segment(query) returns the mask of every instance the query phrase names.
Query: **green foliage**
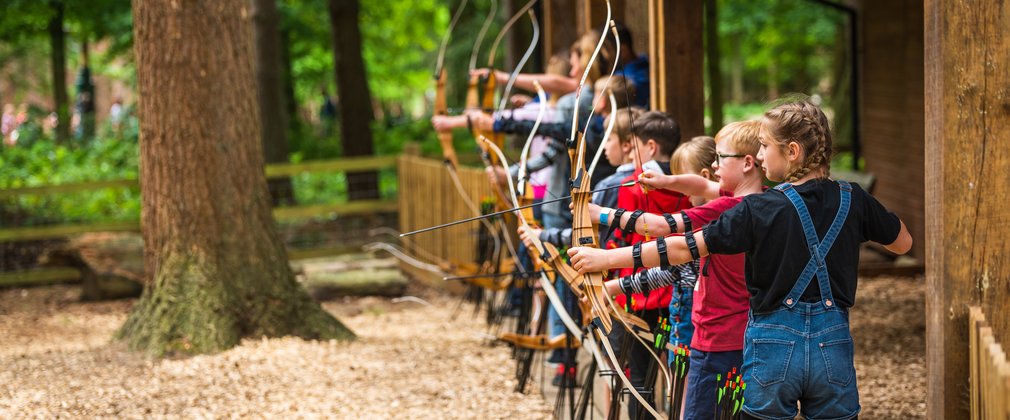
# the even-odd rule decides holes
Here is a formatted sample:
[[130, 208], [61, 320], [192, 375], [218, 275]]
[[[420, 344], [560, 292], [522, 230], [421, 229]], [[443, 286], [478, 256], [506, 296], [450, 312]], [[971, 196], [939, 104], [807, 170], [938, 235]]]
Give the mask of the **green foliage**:
[[[40, 137], [29, 143], [5, 148], [0, 156], [0, 188], [10, 188], [69, 183], [137, 178], [138, 164], [138, 149], [135, 140], [101, 139], [86, 144], [58, 145], [48, 138]], [[57, 222], [77, 222], [135, 220], [139, 217], [140, 201], [139, 191], [135, 189], [111, 188], [102, 190], [46, 195], [26, 195], [0, 202], [0, 213], [26, 216], [19, 218], [18, 225], [36, 225]]]

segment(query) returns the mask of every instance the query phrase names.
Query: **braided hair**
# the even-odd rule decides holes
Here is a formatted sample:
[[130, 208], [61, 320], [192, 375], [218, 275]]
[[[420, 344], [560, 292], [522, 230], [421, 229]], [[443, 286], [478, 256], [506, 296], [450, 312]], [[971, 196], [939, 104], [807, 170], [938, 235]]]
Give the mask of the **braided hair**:
[[828, 119], [821, 109], [807, 100], [799, 100], [779, 105], [764, 113], [764, 125], [770, 134], [772, 139], [783, 153], [787, 152], [788, 144], [792, 142], [799, 144], [803, 152], [803, 161], [786, 170], [785, 182], [794, 182], [814, 171], [819, 171], [818, 178], [827, 178], [830, 173], [830, 163], [832, 152], [832, 139]]

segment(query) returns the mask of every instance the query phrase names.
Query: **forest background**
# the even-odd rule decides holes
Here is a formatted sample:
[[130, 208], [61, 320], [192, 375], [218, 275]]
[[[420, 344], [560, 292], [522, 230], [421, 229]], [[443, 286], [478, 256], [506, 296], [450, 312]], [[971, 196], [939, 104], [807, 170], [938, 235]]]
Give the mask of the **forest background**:
[[[0, 189], [109, 180], [138, 178], [138, 125], [136, 119], [136, 80], [131, 9], [129, 0], [51, 1], [5, 0], [0, 21], [0, 103], [18, 122], [15, 140], [6, 135], [0, 153]], [[341, 101], [334, 64], [335, 49], [347, 49], [343, 38], [333, 36], [350, 19], [357, 21], [361, 31], [360, 49], [370, 96], [372, 149], [376, 155], [395, 155], [409, 142], [420, 142], [423, 154], [438, 156], [439, 145], [429, 122], [434, 91], [432, 73], [439, 42], [459, 1], [446, 0], [393, 0], [369, 2], [338, 0], [292, 0], [275, 3], [280, 50], [272, 60], [280, 63], [284, 110], [284, 156], [279, 160], [293, 163], [342, 157], [349, 143], [367, 136], [344, 136], [340, 128], [340, 107], [349, 106], [354, 98]], [[851, 108], [849, 38], [852, 28], [844, 13], [810, 0], [709, 0], [718, 9], [717, 17], [705, 25], [717, 25], [718, 69], [723, 94], [717, 99], [706, 93], [706, 126], [710, 135], [718, 129], [709, 117], [712, 106], [723, 110], [723, 123], [759, 116], [769, 101], [794, 91], [818, 96], [835, 121], [840, 165], [851, 167], [851, 122], [845, 110]], [[63, 194], [0, 197], [0, 227], [36, 226], [63, 223], [138, 220], [140, 212], [140, 192], [135, 188], [112, 188]], [[475, 38], [492, 5], [491, 0], [472, 0], [464, 11], [447, 49], [449, 107], [458, 110], [463, 102], [466, 71]], [[300, 205], [338, 203], [350, 199], [346, 174], [303, 174], [291, 178], [292, 200]], [[520, 6], [517, 1], [502, 1], [477, 63], [486, 63], [488, 45], [505, 20]], [[397, 186], [395, 169], [379, 171], [378, 197], [395, 198]], [[461, 132], [455, 143], [465, 161], [476, 162], [474, 142]], [[495, 61], [506, 72], [520, 53], [501, 47]], [[350, 2], [361, 8], [357, 16], [339, 16]], [[635, 36], [646, 36], [645, 28], [630, 28]], [[538, 71], [542, 60], [536, 60], [526, 71]], [[253, 6], [273, 0], [254, 0]], [[706, 92], [712, 81], [706, 76]], [[230, 111], [220, 110], [221, 119]]]

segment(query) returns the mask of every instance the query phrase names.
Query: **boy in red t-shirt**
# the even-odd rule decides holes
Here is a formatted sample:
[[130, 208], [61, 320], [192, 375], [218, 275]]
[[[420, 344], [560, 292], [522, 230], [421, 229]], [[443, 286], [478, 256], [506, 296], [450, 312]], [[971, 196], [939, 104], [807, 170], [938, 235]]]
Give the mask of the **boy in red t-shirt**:
[[[742, 363], [743, 341], [750, 296], [745, 283], [745, 254], [713, 255], [701, 258], [702, 269], [694, 296], [692, 319], [695, 329], [691, 344], [691, 360], [683, 419], [709, 419], [714, 417], [716, 393], [716, 374], [724, 375], [735, 367], [738, 373]], [[760, 123], [756, 121], [730, 123], [716, 135], [718, 159], [712, 163], [721, 182], [715, 183], [694, 175], [662, 175], [655, 172], [645, 172], [640, 178], [640, 183], [653, 188], [676, 189], [686, 193], [714, 199], [705, 205], [685, 210], [668, 218], [657, 214], [641, 215], [630, 228], [641, 233], [648, 224], [649, 231], [662, 238], [671, 232], [672, 228], [681, 233], [685, 227], [684, 216], [689, 219], [693, 227], [700, 227], [716, 219], [723, 213], [742, 201], [746, 195], [763, 192], [763, 174], [755, 157], [760, 146], [759, 137]], [[606, 219], [628, 228], [630, 216], [619, 217], [613, 209], [590, 206], [592, 220], [600, 220], [600, 212], [615, 215]], [[624, 290], [619, 280], [610, 280], [606, 285], [610, 294], [621, 294]]]
[[[670, 174], [670, 158], [680, 142], [680, 128], [676, 121], [665, 112], [651, 111], [632, 121], [632, 141], [637, 143], [630, 154], [645, 169], [659, 170], [666, 174]], [[629, 215], [636, 210], [641, 214], [647, 211], [666, 212], [677, 212], [691, 206], [689, 198], [683, 194], [673, 191], [650, 191], [646, 196], [641, 188], [634, 186], [619, 189], [617, 203], [619, 207], [628, 209]], [[615, 297], [616, 303], [635, 312], [653, 328], [668, 316], [666, 310], [671, 298], [670, 286], [650, 293], [631, 295], [631, 305], [627, 305], [624, 294]], [[640, 388], [645, 386], [650, 363], [654, 362], [649, 349], [635, 343], [624, 348], [625, 333], [618, 323], [609, 338], [616, 350], [625, 353], [630, 372], [629, 378], [633, 385]], [[644, 236], [635, 234], [633, 230], [618, 232], [615, 241], [619, 247], [645, 240]], [[638, 402], [633, 400], [627, 405], [630, 418], [638, 418]], [[637, 171], [621, 182], [636, 180], [642, 171]], [[605, 241], [615, 231], [603, 233]], [[624, 270], [630, 275], [634, 270]]]

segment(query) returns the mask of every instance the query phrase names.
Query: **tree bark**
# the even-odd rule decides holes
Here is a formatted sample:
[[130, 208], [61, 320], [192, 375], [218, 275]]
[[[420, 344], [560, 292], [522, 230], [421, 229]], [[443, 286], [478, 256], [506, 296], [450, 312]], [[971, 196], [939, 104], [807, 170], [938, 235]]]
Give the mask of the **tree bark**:
[[717, 0], [705, 0], [706, 55], [709, 84], [709, 101], [711, 122], [710, 131], [713, 135], [723, 126], [723, 81], [720, 66], [721, 61], [719, 49]]
[[744, 101], [744, 80], [743, 76], [744, 70], [744, 61], [741, 50], [742, 36], [738, 34], [733, 35], [731, 65], [731, 101], [735, 104], [742, 104]]
[[[370, 125], [374, 118], [363, 58], [361, 52], [361, 38], [359, 24], [359, 0], [329, 0], [329, 10], [331, 19], [337, 88], [340, 100], [341, 140], [344, 156], [365, 156], [373, 154], [373, 139]], [[378, 198], [378, 182], [377, 171], [347, 173], [349, 199], [353, 200]]]
[[[266, 163], [288, 163], [288, 140], [287, 136], [288, 122], [286, 99], [283, 93], [283, 77], [281, 44], [281, 37], [279, 29], [279, 15], [275, 0], [252, 0], [251, 5], [255, 51], [255, 64], [257, 82], [260, 119], [262, 126], [262, 141]], [[290, 177], [268, 179], [268, 187], [274, 206], [290, 205], [295, 201]]]
[[58, 124], [56, 128], [56, 139], [58, 143], [65, 143], [69, 138], [70, 128], [69, 105], [66, 77], [66, 64], [65, 33], [63, 28], [64, 18], [64, 6], [62, 1], [50, 1], [50, 6], [55, 13], [50, 19], [48, 26], [51, 49], [50, 54], [53, 85], [54, 104], [58, 119]]
[[351, 339], [354, 334], [319, 306], [295, 281], [272, 217], [264, 170], [253, 66], [252, 30], [248, 0], [191, 1], [150, 0], [133, 3], [141, 146], [142, 228], [145, 252], [145, 291], [118, 335], [133, 347], [159, 356], [169, 352], [202, 353], [219, 351], [236, 345], [242, 337], [294, 335], [307, 338]]

